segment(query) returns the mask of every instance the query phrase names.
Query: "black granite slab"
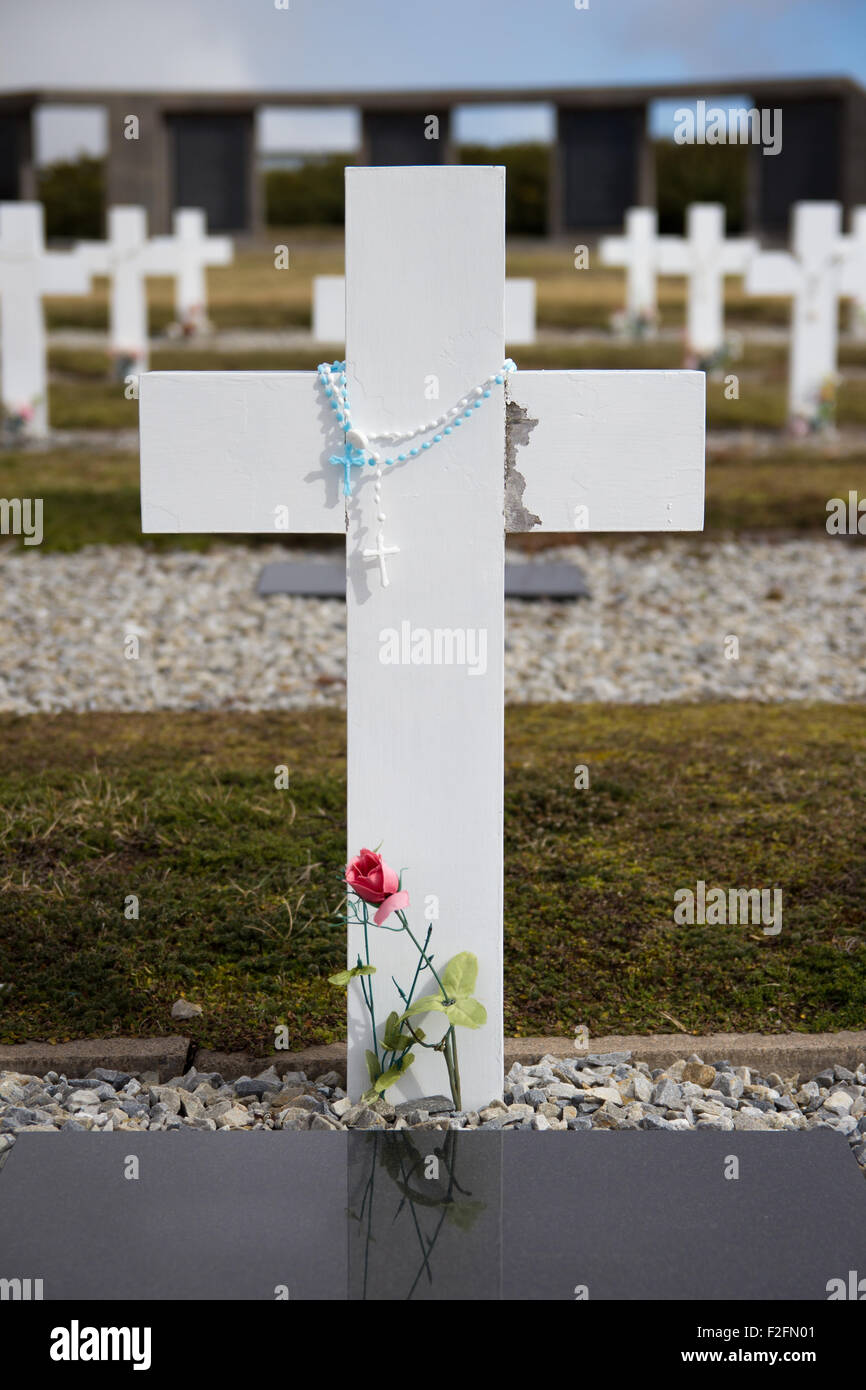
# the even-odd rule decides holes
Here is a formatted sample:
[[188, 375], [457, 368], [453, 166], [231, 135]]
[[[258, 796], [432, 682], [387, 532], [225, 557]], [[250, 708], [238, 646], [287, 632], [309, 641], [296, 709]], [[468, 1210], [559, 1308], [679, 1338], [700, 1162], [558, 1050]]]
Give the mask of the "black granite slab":
[[[345, 598], [345, 566], [343, 562], [305, 561], [293, 562], [276, 561], [263, 566], [255, 591], [261, 596], [288, 594], [301, 596]], [[533, 562], [505, 565], [505, 597], [568, 599], [591, 597], [585, 579], [578, 566], [567, 562]]]
[[[44, 1300], [344, 1300], [360, 1301], [637, 1300], [827, 1300], [830, 1281], [866, 1278], [866, 1183], [844, 1139], [829, 1130], [805, 1133], [525, 1132], [202, 1133], [20, 1134], [0, 1174], [0, 1300], [39, 1286]], [[739, 1177], [728, 1177], [736, 1158]]]

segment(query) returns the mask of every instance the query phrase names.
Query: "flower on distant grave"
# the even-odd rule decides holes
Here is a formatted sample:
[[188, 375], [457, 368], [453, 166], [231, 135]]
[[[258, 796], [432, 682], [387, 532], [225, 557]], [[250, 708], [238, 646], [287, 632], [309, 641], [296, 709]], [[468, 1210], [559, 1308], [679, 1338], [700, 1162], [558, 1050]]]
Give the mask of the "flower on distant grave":
[[360, 852], [347, 866], [345, 876], [346, 885], [366, 902], [372, 904], [382, 904], [393, 895], [397, 894], [400, 887], [399, 876], [396, 871], [386, 864], [381, 855], [363, 847]]
[[5, 434], [12, 439], [16, 440], [26, 433], [28, 427], [34, 419], [35, 413], [34, 403], [28, 403], [5, 410], [2, 423]]

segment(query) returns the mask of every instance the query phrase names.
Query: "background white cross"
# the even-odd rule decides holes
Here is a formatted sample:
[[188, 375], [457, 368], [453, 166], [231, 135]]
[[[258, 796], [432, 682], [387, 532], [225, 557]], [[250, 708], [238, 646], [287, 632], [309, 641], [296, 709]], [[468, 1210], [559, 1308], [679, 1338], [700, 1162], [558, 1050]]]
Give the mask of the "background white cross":
[[659, 270], [661, 274], [685, 275], [687, 279], [687, 347], [701, 358], [710, 357], [724, 346], [724, 276], [745, 273], [748, 262], [758, 251], [757, 241], [750, 238], [725, 239], [725, 210], [722, 204], [696, 204], [688, 206], [685, 237], [666, 236], [659, 239]]
[[207, 296], [206, 267], [230, 265], [233, 257], [233, 243], [228, 236], [207, 235], [206, 213], [201, 208], [180, 208], [173, 213], [173, 237], [154, 237], [153, 245], [165, 249], [170, 259], [172, 255], [176, 258], [175, 289], [175, 310], [177, 321], [187, 333], [200, 332], [207, 324]]
[[762, 251], [748, 263], [745, 285], [748, 294], [789, 296], [792, 300], [791, 331], [789, 351], [789, 416], [811, 420], [815, 419], [823, 386], [836, 375], [837, 365], [838, 319], [839, 298], [842, 293], [843, 242], [841, 236], [841, 205], [834, 202], [805, 202], [794, 205], [791, 251]]
[[85, 295], [90, 290], [90, 274], [75, 254], [45, 251], [43, 209], [40, 203], [17, 202], [0, 204], [0, 369], [4, 414], [20, 419], [19, 434], [35, 437], [45, 436], [48, 428], [46, 341], [42, 298], [49, 294]]

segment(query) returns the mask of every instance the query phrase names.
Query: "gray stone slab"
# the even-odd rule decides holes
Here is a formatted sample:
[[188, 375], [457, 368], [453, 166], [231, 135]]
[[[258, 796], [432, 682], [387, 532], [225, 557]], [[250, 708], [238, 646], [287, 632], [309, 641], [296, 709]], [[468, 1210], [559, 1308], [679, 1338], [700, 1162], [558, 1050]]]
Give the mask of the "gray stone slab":
[[[507, 1233], [502, 1298], [528, 1300], [574, 1300], [576, 1286], [586, 1286], [590, 1300], [827, 1300], [827, 1282], [856, 1270], [866, 1276], [866, 1183], [844, 1138], [826, 1129], [807, 1132], [579, 1132], [576, 1145], [562, 1144], [565, 1135], [518, 1133], [505, 1142], [503, 1153], [503, 1227]], [[724, 1177], [731, 1155], [740, 1161], [737, 1180]]]
[[[345, 598], [345, 567], [342, 561], [334, 562], [309, 561], [281, 562], [267, 563], [260, 574], [256, 588], [258, 595], [289, 594], [301, 596]], [[565, 562], [549, 563], [540, 561], [505, 565], [505, 597], [571, 599], [591, 596], [583, 574], [576, 565]]]
[[[0, 1278], [42, 1278], [45, 1300], [179, 1300], [242, 1299], [274, 1301], [277, 1286], [287, 1285], [290, 1300], [347, 1298], [346, 1215], [346, 1145], [341, 1135], [307, 1133], [179, 1131], [105, 1134], [20, 1134], [0, 1176]], [[130, 1156], [139, 1160], [139, 1178], [127, 1178]]]
[[[0, 1280], [42, 1280], [44, 1300], [272, 1300], [281, 1285], [293, 1300], [568, 1300], [584, 1285], [590, 1300], [827, 1300], [829, 1280], [866, 1276], [866, 1184], [843, 1137], [826, 1130], [803, 1133], [504, 1132], [179, 1133], [21, 1134], [0, 1174]], [[725, 1178], [733, 1155], [740, 1162], [737, 1180]], [[132, 1156], [139, 1161], [139, 1178], [126, 1178]]]

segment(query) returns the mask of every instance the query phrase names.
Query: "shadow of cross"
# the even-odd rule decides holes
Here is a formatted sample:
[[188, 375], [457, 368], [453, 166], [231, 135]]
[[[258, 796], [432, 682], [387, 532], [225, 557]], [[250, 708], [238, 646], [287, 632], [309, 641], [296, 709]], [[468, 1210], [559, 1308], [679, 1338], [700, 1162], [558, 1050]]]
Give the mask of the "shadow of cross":
[[[343, 444], [315, 373], [153, 373], [142, 377], [140, 393], [142, 518], [144, 532], [345, 532], [347, 540], [348, 847], [380, 846], [390, 864], [405, 869], [410, 925], [420, 930], [428, 913], [438, 965], [465, 949], [479, 956], [477, 996], [487, 1007], [487, 1025], [460, 1038], [464, 1106], [482, 1106], [503, 1089], [503, 540], [506, 530], [672, 531], [701, 529], [703, 516], [704, 376], [693, 372], [517, 372], [464, 425], [428, 452], [385, 469], [381, 492], [387, 540], [400, 549], [388, 562], [391, 585], [383, 587], [375, 561], [364, 555], [378, 536], [375, 468], [354, 469], [350, 497], [329, 458]], [[503, 363], [504, 169], [496, 167], [352, 168], [346, 170], [347, 369], [353, 424], [368, 435], [408, 429], [429, 417], [434, 386], [441, 410], [466, 395]], [[403, 936], [371, 928], [377, 1022], [400, 1005], [391, 976], [403, 981], [416, 961]], [[349, 1093], [355, 1098], [367, 1088], [368, 1022], [360, 997], [349, 991]], [[442, 1058], [423, 1050], [405, 1079], [388, 1093], [407, 1097], [443, 1090]], [[350, 926], [348, 961], [353, 964], [364, 943]], [[573, 749], [563, 749], [563, 777], [571, 776]]]

